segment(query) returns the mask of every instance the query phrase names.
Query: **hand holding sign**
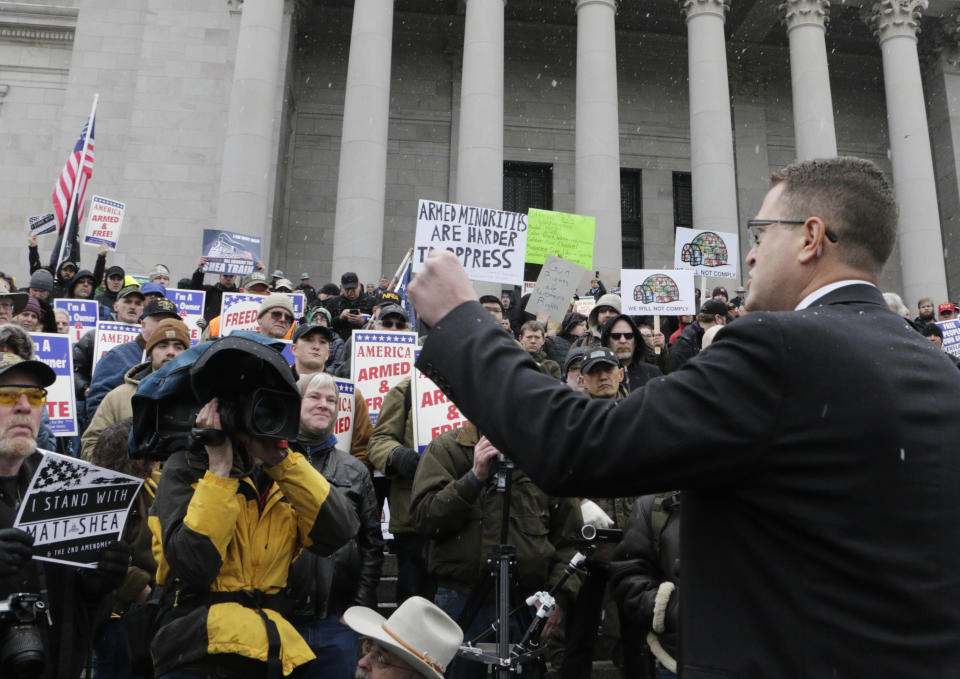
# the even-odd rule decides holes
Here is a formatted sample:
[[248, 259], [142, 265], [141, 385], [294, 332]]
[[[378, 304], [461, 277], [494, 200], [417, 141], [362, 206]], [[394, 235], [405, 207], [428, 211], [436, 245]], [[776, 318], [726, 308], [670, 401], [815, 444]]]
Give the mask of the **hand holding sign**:
[[425, 261], [424, 267], [409, 286], [408, 295], [421, 318], [429, 325], [434, 325], [452, 310], [464, 302], [477, 300], [476, 294], [465, 271], [454, 254], [447, 251], [438, 249], [430, 252]]

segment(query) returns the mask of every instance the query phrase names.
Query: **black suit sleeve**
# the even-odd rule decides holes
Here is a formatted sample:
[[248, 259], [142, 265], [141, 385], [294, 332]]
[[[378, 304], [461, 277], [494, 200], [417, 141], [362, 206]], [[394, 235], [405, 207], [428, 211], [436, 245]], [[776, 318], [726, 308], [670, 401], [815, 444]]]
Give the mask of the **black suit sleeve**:
[[671, 489], [708, 486], [742, 476], [761, 462], [763, 452], [775, 429], [783, 387], [781, 377], [784, 348], [780, 326], [773, 314], [752, 314], [723, 330], [707, 353], [668, 376], [655, 379], [620, 402], [587, 399], [542, 373], [526, 352], [504, 335], [492, 317], [476, 301], [460, 305], [434, 326], [417, 363], [496, 446], [525, 469], [541, 488], [551, 494], [608, 497], [644, 494]]

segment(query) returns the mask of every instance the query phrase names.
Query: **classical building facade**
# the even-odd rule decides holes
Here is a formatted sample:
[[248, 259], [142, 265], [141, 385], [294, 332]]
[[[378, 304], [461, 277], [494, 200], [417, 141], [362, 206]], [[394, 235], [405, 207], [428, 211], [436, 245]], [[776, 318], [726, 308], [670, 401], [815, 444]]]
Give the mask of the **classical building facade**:
[[893, 178], [901, 207], [900, 238], [882, 282], [913, 306], [919, 296], [960, 296], [960, 213], [960, 3], [954, 0], [470, 0], [34, 0], [0, 3], [0, 226], [3, 230], [0, 268], [22, 276], [26, 271], [24, 218], [48, 211], [52, 185], [96, 94], [100, 93], [94, 174], [89, 192], [124, 201], [129, 211], [115, 260], [136, 274], [161, 260], [183, 277], [196, 265], [202, 229], [217, 226], [264, 237], [265, 266], [327, 282], [352, 269], [366, 282], [393, 271], [413, 241], [417, 199], [422, 198], [517, 210], [536, 206], [597, 217], [596, 266], [610, 282], [620, 267], [670, 267], [676, 226], [741, 232], [741, 261], [747, 250], [743, 223], [759, 208], [771, 171], [794, 159], [849, 154], [875, 159]]

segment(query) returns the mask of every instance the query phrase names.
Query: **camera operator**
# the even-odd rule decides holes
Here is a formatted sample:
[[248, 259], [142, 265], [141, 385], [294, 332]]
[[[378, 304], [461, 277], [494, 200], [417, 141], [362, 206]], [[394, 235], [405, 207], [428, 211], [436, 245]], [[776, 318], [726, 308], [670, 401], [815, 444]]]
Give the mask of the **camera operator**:
[[[236, 402], [224, 402], [222, 391], [203, 405], [196, 416], [194, 436], [166, 461], [149, 521], [158, 558], [157, 583], [163, 587], [162, 615], [151, 647], [158, 677], [247, 676], [277, 678], [314, 659], [313, 652], [283, 615], [289, 602], [280, 595], [287, 582], [289, 566], [304, 547], [326, 557], [357, 534], [358, 520], [347, 500], [299, 453], [289, 451], [284, 440], [256, 434], [258, 410], [250, 409], [246, 420]], [[273, 373], [248, 374], [244, 367], [235, 367], [233, 376], [241, 382], [266, 383], [280, 375], [274, 364]], [[282, 397], [295, 399], [299, 414], [299, 396], [289, 375]], [[209, 383], [222, 380], [201, 371], [192, 379]], [[228, 337], [210, 345], [209, 353], [231, 341]], [[255, 400], [255, 395], [235, 395], [238, 399]], [[266, 358], [250, 365], [270, 364], [268, 354]]]
[[22, 530], [12, 528], [20, 502], [42, 458], [36, 447], [36, 437], [47, 388], [56, 380], [53, 370], [39, 361], [22, 359], [10, 352], [0, 355], [0, 675], [6, 679], [46, 678], [69, 679], [79, 676], [89, 651], [96, 610], [109, 592], [123, 581], [130, 559], [130, 548], [116, 541], [102, 550], [97, 568], [93, 570], [31, 560], [33, 537]]
[[[418, 466], [412, 488], [411, 516], [417, 531], [430, 539], [428, 569], [439, 585], [434, 602], [454, 619], [460, 616], [486, 567], [487, 558], [499, 540], [504, 498], [493, 485], [499, 451], [468, 421], [462, 428], [438, 436], [427, 447]], [[510, 518], [507, 542], [516, 548], [517, 571], [520, 595], [527, 596], [555, 582], [576, 550], [573, 540], [583, 526], [577, 499], [552, 497], [540, 490], [521, 469], [511, 468]], [[545, 643], [560, 624], [580, 585], [579, 576], [572, 576], [559, 591], [557, 606], [544, 628], [541, 639]], [[495, 620], [494, 591], [491, 587], [476, 616], [464, 630], [465, 639], [474, 639]], [[448, 669], [447, 678], [485, 677], [485, 666], [457, 658]], [[531, 676], [537, 676], [535, 668], [530, 665]]]

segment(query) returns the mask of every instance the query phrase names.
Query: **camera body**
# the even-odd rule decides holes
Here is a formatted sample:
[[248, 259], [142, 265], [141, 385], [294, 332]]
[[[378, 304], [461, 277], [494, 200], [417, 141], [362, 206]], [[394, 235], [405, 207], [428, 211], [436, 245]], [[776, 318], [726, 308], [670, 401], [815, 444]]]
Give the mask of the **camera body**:
[[41, 596], [34, 593], [12, 593], [5, 599], [0, 601], [0, 676], [14, 679], [41, 676], [46, 662], [46, 656], [42, 634], [38, 623], [48, 614], [46, 605]]
[[300, 396], [290, 366], [286, 364], [275, 342], [255, 333], [235, 333], [217, 341], [192, 347], [141, 382], [133, 399], [133, 424], [129, 457], [164, 460], [176, 451], [196, 447], [199, 443], [193, 430], [198, 412], [211, 399], [218, 398], [223, 435], [247, 434], [280, 440], [296, 438], [299, 427]]

